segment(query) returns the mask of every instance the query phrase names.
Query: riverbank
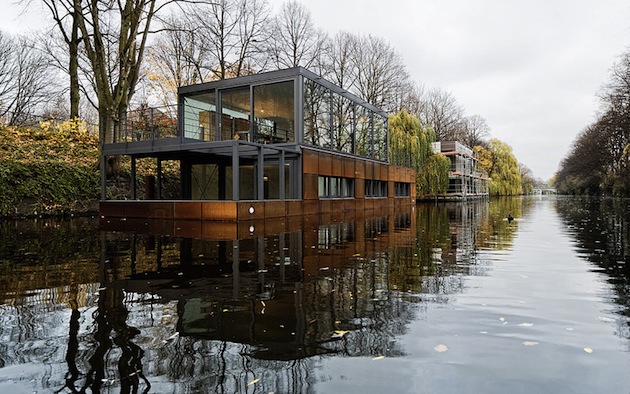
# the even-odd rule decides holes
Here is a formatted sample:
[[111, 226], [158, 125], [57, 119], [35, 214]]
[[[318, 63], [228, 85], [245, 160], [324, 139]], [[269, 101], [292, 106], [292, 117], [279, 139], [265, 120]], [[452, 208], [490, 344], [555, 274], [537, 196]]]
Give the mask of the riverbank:
[[98, 138], [89, 134], [80, 122], [69, 121], [53, 126], [47, 122], [43, 122], [36, 128], [0, 127], [0, 217], [20, 217], [54, 215], [87, 214], [98, 211], [98, 201], [100, 197], [98, 162]]

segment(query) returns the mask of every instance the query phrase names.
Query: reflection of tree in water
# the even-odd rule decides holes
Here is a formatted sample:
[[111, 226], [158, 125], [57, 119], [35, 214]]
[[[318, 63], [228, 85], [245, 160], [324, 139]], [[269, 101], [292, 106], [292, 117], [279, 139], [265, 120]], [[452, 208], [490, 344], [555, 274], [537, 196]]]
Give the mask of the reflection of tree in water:
[[597, 267], [596, 271], [607, 276], [607, 280], [612, 286], [617, 296], [615, 302], [622, 306], [623, 310], [616, 312], [625, 317], [618, 320], [618, 333], [623, 337], [630, 339], [630, 212], [627, 199], [575, 197], [568, 198], [559, 197], [556, 201], [556, 209], [567, 227], [567, 233], [575, 239], [575, 243], [580, 255]]
[[[430, 294], [432, 302], [448, 302], [448, 295], [462, 292], [464, 288], [464, 277], [472, 275], [486, 275], [487, 263], [478, 260], [477, 249], [487, 243], [483, 232], [492, 227], [488, 212], [488, 201], [482, 201], [436, 204], [420, 204], [416, 206], [415, 243], [411, 246], [398, 248], [390, 253], [390, 287], [399, 292], [408, 300], [418, 299], [413, 294]], [[425, 296], [420, 299], [429, 299]]]
[[[254, 390], [248, 385], [257, 378], [256, 392], [308, 392], [312, 389], [319, 359], [331, 353], [337, 357], [400, 356], [405, 352], [397, 340], [428, 300], [413, 295], [433, 295], [433, 302], [444, 302], [442, 297], [463, 291], [463, 275], [484, 273], [483, 263], [476, 260], [475, 248], [484, 243], [479, 228], [490, 227], [487, 208], [484, 204], [418, 205], [414, 213], [390, 218], [360, 218], [349, 222], [307, 225], [303, 230], [268, 236], [253, 236], [237, 241], [218, 241], [118, 232], [106, 233], [102, 239], [101, 267], [78, 263], [72, 273], [57, 276], [60, 283], [76, 280], [84, 288], [59, 292], [72, 293], [78, 301], [60, 297], [43, 301], [17, 297], [25, 306], [19, 311], [0, 308], [0, 321], [9, 323], [18, 318], [52, 323], [43, 331], [36, 326], [7, 324], [0, 332], [15, 344], [0, 353], [7, 364], [40, 363], [45, 360], [33, 344], [47, 337], [53, 354], [46, 354], [45, 362], [53, 366], [44, 379], [55, 390], [143, 392], [141, 391], [242, 392]], [[45, 288], [50, 278], [43, 275], [40, 283], [29, 285], [33, 289]], [[7, 282], [24, 271], [15, 271], [4, 277]], [[46, 305], [47, 310], [38, 310], [37, 305]], [[98, 283], [91, 287], [80, 283]]]

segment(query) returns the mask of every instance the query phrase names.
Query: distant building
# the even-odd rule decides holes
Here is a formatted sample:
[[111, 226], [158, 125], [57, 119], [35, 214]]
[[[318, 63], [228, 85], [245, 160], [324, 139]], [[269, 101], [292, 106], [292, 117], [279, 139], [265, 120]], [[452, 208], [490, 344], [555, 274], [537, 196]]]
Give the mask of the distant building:
[[449, 158], [451, 165], [449, 175], [449, 184], [446, 194], [436, 196], [445, 199], [458, 199], [479, 198], [488, 196], [488, 175], [478, 170], [478, 161], [472, 149], [456, 141], [440, 141], [432, 143], [432, 149], [434, 153], [439, 153]]
[[[256, 219], [307, 214], [383, 208], [412, 204], [415, 200], [415, 173], [412, 169], [388, 165], [388, 126], [386, 113], [307, 70], [299, 67], [182, 87], [178, 91], [177, 132], [141, 133], [136, 130], [125, 130], [116, 142], [102, 146], [102, 164], [111, 156], [127, 156], [131, 158], [131, 200], [121, 201], [106, 200], [106, 183], [102, 182], [102, 200], [100, 206], [101, 216], [172, 218], [196, 218], [220, 220]], [[140, 200], [135, 191], [136, 158], [157, 158], [155, 192], [145, 193], [145, 200]], [[178, 162], [181, 172], [181, 200], [161, 200], [161, 165], [164, 160]], [[152, 118], [143, 114], [142, 120]]]

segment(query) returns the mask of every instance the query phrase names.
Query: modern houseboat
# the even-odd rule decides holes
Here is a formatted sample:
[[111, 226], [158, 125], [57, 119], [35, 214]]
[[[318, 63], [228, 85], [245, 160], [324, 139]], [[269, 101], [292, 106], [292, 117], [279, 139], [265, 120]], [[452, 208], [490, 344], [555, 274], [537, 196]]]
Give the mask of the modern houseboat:
[[[125, 217], [224, 220], [261, 219], [412, 205], [415, 201], [415, 173], [412, 169], [388, 165], [388, 126], [386, 113], [307, 70], [300, 67], [181, 87], [178, 92], [177, 127], [174, 133], [138, 132], [128, 126], [115, 142], [102, 145], [102, 164], [112, 157], [125, 156], [131, 157], [131, 198], [127, 200], [108, 200], [104, 164], [100, 212], [102, 217]], [[180, 167], [181, 199], [162, 199], [162, 165], [163, 161], [176, 161]], [[154, 189], [140, 197], [136, 192], [136, 159], [153, 158], [157, 160]]]

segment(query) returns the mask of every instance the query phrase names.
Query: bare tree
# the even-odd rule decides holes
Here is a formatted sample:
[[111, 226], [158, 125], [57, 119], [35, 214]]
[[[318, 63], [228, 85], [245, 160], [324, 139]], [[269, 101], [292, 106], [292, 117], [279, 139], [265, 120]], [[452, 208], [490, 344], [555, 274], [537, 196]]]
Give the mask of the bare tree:
[[22, 124], [32, 116], [36, 109], [41, 107], [48, 102], [54, 99], [55, 86], [50, 75], [50, 68], [43, 54], [36, 50], [31, 42], [23, 36], [13, 40], [0, 32], [0, 117], [4, 117], [8, 124]]
[[418, 115], [422, 123], [431, 126], [435, 132], [437, 140], [457, 140], [461, 133], [463, 122], [463, 110], [452, 94], [439, 88], [435, 88], [429, 91], [425, 99], [426, 103], [421, 111]]
[[362, 98], [368, 102], [387, 111], [391, 112], [397, 110], [397, 97], [401, 91], [408, 88], [409, 77], [405, 66], [400, 55], [396, 52], [394, 48], [382, 39], [374, 36], [368, 35], [359, 38], [354, 55], [355, 70], [357, 74], [356, 93]]
[[275, 19], [273, 35], [271, 37], [268, 49], [273, 64], [278, 68], [288, 68], [300, 66], [312, 69], [320, 74], [323, 69], [320, 61], [323, 47], [327, 44], [326, 35], [320, 30], [315, 27], [312, 21], [310, 12], [300, 3], [294, 0], [284, 2], [279, 13]]
[[203, 82], [210, 79], [209, 67], [211, 55], [206, 51], [205, 46], [200, 43], [202, 34], [196, 29], [191, 27], [185, 19], [171, 15], [163, 24], [163, 29], [153, 45], [148, 48], [146, 63], [144, 67], [145, 81], [151, 94], [154, 93], [164, 105], [169, 105], [177, 102], [177, 87]]
[[11, 38], [0, 31], [0, 117], [4, 117], [11, 107], [16, 88], [13, 77], [14, 76], [16, 67], [13, 58], [13, 54], [15, 45]]
[[463, 143], [470, 147], [481, 145], [490, 134], [490, 129], [486, 121], [482, 116], [478, 115], [472, 115], [464, 118], [464, 133], [461, 139]]
[[356, 87], [357, 72], [354, 60], [356, 57], [355, 53], [358, 43], [358, 36], [352, 34], [347, 32], [340, 32], [332, 37], [327, 47], [329, 51], [323, 51], [326, 58], [322, 63], [325, 70], [322, 76], [329, 79], [336, 85], [347, 90], [352, 90]]
[[190, 15], [189, 22], [197, 31], [196, 43], [201, 46], [200, 51], [211, 56], [203, 65], [212, 75], [212, 79], [222, 79], [250, 74], [265, 67], [265, 58], [261, 57], [263, 45], [268, 39], [268, 30], [270, 9], [266, 0], [222, 0], [203, 6], [196, 4], [186, 13]]
[[70, 118], [79, 117], [80, 98], [79, 75], [79, 53], [82, 37], [80, 33], [79, 24], [80, 19], [78, 14], [82, 12], [81, 0], [42, 0], [46, 7], [48, 8], [61, 36], [67, 47], [68, 54], [66, 71], [69, 77]]

